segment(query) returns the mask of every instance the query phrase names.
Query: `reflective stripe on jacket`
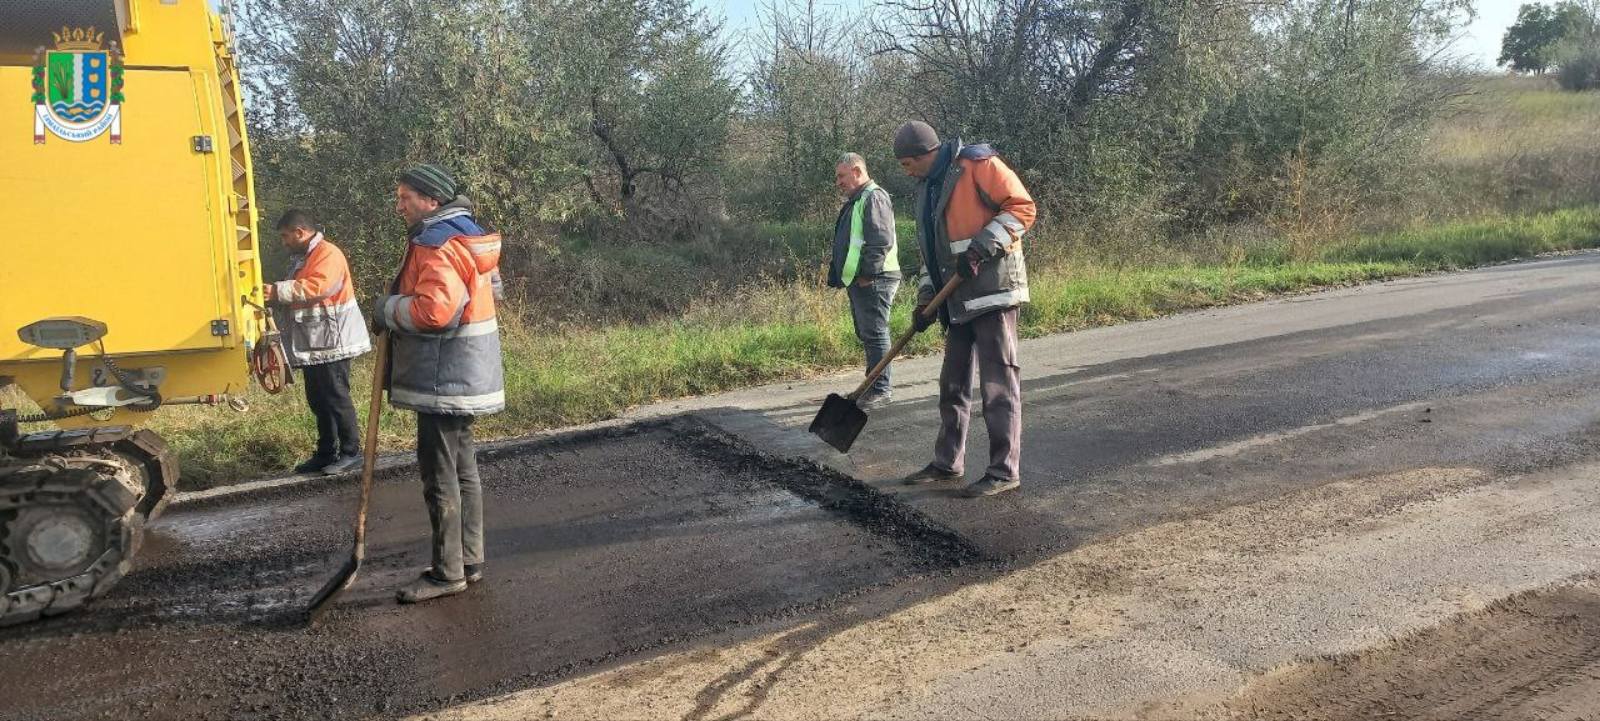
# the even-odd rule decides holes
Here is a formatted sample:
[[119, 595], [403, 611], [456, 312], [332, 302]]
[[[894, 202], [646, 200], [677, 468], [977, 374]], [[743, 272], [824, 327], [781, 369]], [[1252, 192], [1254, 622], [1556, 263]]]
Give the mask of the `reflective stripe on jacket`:
[[366, 323], [356, 300], [355, 289], [346, 257], [338, 247], [318, 233], [311, 240], [305, 253], [291, 257], [288, 279], [273, 284], [273, 301], [285, 348], [291, 365], [297, 367], [333, 362], [362, 355], [371, 349]]
[[896, 232], [891, 199], [888, 193], [873, 183], [869, 182], [844, 203], [837, 218], [828, 281], [830, 287], [847, 287], [858, 277], [900, 277]]
[[505, 407], [502, 358], [495, 303], [495, 282], [502, 238], [497, 234], [486, 233], [465, 210], [455, 209], [434, 215], [408, 245], [405, 261], [390, 294], [381, 305], [385, 323], [391, 330], [391, 364], [389, 380], [389, 402], [396, 407], [424, 413], [452, 415], [483, 415], [498, 412]]
[[[984, 260], [976, 277], [963, 283], [945, 305], [951, 322], [962, 325], [988, 312], [1012, 307], [1029, 302], [1026, 266], [1021, 244], [1014, 245], [1032, 225], [1036, 216], [1035, 202], [1016, 174], [986, 145], [961, 146], [959, 140], [954, 140], [954, 156], [937, 196], [933, 249], [935, 257], [929, 259], [927, 243], [921, 243], [924, 264], [937, 263], [943, 278], [954, 277], [957, 257], [974, 247]], [[937, 292], [930, 274], [925, 271], [919, 281], [918, 303], [928, 303]], [[924, 181], [917, 191], [918, 238], [926, 237], [923, 208], [928, 198]]]

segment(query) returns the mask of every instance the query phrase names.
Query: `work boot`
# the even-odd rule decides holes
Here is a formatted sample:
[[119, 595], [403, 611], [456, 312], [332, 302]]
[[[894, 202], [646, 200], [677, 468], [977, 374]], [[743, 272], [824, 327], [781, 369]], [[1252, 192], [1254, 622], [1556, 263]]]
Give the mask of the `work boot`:
[[335, 461], [325, 467], [320, 471], [325, 475], [337, 475], [362, 469], [364, 457], [358, 453], [353, 455], [342, 455]]
[[921, 485], [933, 483], [964, 480], [964, 473], [942, 469], [931, 462], [922, 469], [905, 477], [902, 482], [906, 485]]
[[324, 468], [338, 460], [337, 456], [326, 456], [318, 454], [313, 456], [309, 459], [294, 467], [295, 474], [310, 474], [322, 472]]
[[470, 584], [480, 582], [484, 577], [483, 564], [464, 564], [465, 580]]
[[856, 403], [857, 407], [863, 411], [872, 411], [883, 407], [889, 404], [892, 400], [892, 395], [889, 391], [869, 393], [860, 398]]
[[463, 579], [452, 581], [446, 581], [438, 579], [431, 568], [422, 573], [417, 579], [401, 587], [397, 592], [397, 599], [399, 603], [406, 604], [416, 603], [459, 593], [467, 589], [467, 581]]
[[1018, 488], [1020, 484], [1020, 479], [1004, 479], [991, 475], [986, 474], [982, 478], [963, 489], [963, 496], [970, 498], [975, 498], [995, 495]]

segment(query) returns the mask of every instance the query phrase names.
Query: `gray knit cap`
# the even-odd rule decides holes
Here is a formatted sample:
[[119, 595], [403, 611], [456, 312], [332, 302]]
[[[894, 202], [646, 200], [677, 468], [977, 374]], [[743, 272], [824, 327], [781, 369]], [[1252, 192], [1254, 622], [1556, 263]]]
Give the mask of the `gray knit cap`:
[[897, 159], [919, 156], [934, 150], [940, 146], [940, 140], [936, 131], [926, 123], [919, 121], [910, 121], [901, 125], [896, 132], [893, 143], [894, 154]]
[[398, 181], [425, 195], [434, 199], [441, 203], [446, 203], [454, 199], [462, 190], [460, 185], [449, 172], [435, 164], [422, 164], [407, 170], [399, 176]]

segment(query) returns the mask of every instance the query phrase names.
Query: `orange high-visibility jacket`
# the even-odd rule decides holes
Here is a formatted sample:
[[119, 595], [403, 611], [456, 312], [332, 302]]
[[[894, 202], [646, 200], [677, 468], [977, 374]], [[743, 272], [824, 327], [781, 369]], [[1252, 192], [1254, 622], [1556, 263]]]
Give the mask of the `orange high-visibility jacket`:
[[958, 257], [973, 248], [984, 261], [976, 278], [964, 282], [945, 305], [951, 323], [962, 324], [993, 310], [1014, 307], [1029, 301], [1026, 266], [1019, 239], [1030, 229], [1036, 217], [1036, 204], [1018, 176], [986, 145], [961, 146], [958, 141], [951, 141], [953, 158], [940, 187], [936, 191], [935, 222], [931, 239], [922, 218], [928, 195], [925, 179], [916, 193], [917, 245], [922, 251], [925, 271], [919, 282], [919, 303], [929, 303], [940, 285], [955, 275]]
[[336, 245], [318, 233], [311, 240], [305, 253], [291, 257], [288, 279], [273, 284], [273, 299], [290, 364], [297, 367], [333, 362], [358, 356], [369, 351], [371, 347], [366, 325], [357, 301], [354, 284], [346, 257]]
[[389, 295], [381, 303], [383, 325], [391, 329], [391, 366], [388, 401], [394, 406], [424, 413], [455, 415], [485, 415], [504, 409], [503, 369], [495, 300], [501, 236], [483, 231], [464, 208], [447, 208], [426, 220], [423, 229], [411, 239], [403, 265]]

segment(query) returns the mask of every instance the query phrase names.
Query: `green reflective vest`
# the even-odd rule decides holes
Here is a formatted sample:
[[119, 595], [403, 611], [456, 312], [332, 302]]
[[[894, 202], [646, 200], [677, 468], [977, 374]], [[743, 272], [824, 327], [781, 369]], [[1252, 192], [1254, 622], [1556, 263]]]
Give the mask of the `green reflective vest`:
[[[869, 196], [879, 188], [875, 183], [869, 181], [859, 194], [852, 208], [851, 225], [851, 233], [848, 251], [842, 271], [841, 277], [846, 288], [855, 281], [859, 266], [861, 251], [864, 245], [864, 216]], [[898, 254], [896, 246], [892, 245], [888, 248], [882, 267], [883, 272], [899, 271]]]

